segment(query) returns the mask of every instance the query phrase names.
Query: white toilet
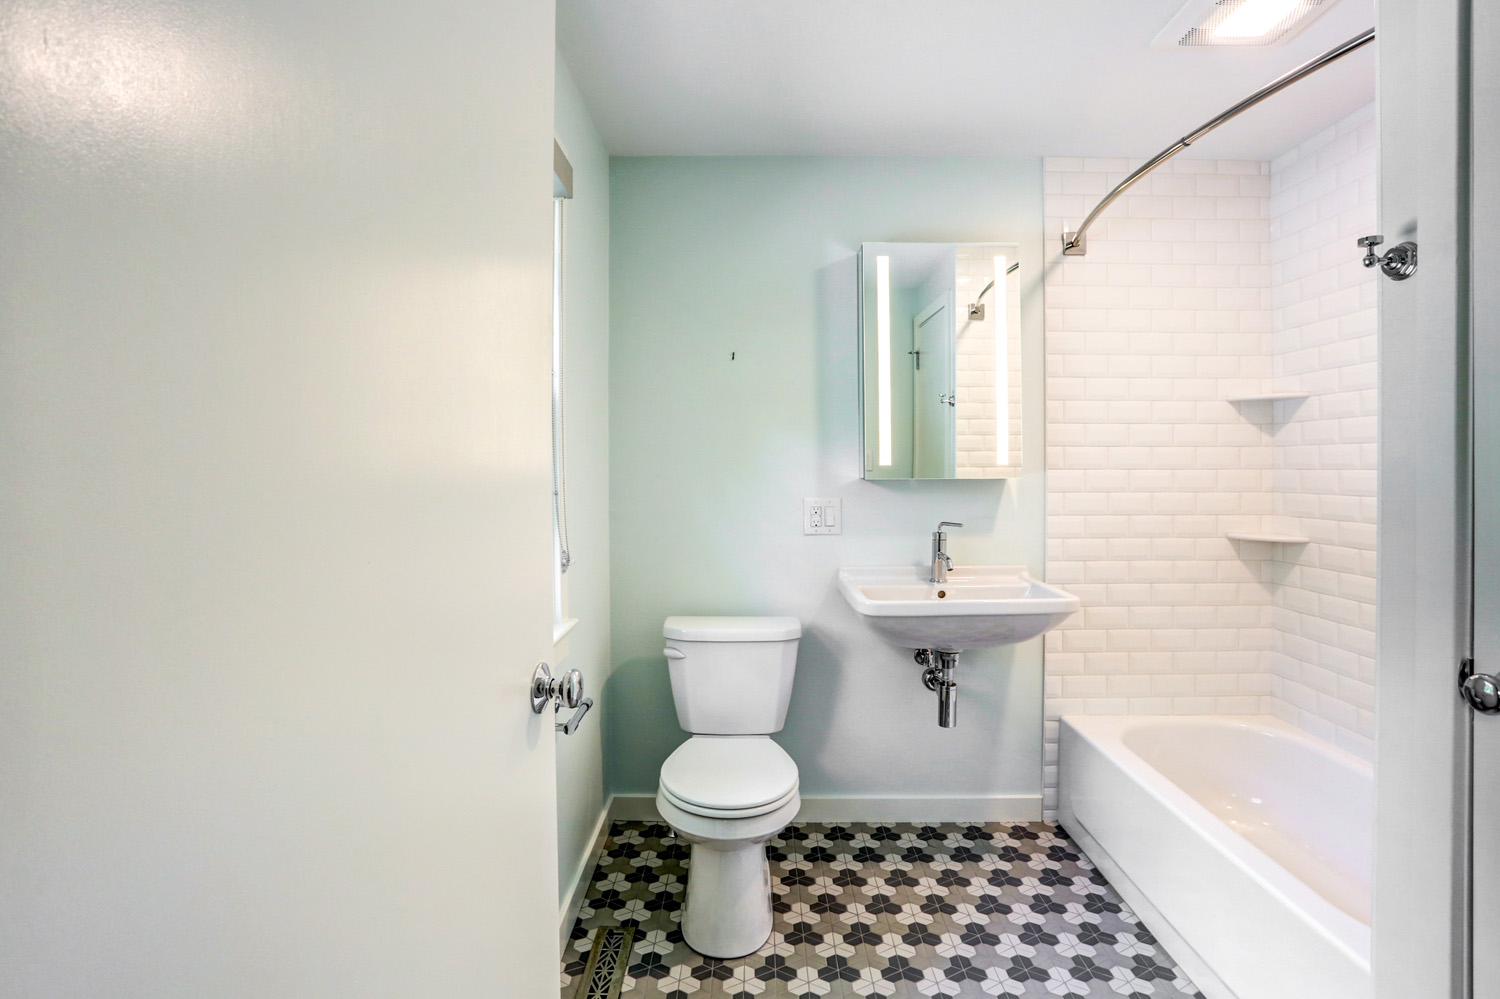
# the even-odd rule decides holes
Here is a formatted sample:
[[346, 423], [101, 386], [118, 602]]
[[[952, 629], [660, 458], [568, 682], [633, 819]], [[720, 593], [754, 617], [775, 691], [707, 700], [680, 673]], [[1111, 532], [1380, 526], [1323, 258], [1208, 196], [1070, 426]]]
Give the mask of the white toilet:
[[768, 940], [772, 926], [770, 875], [764, 845], [794, 819], [800, 806], [797, 765], [769, 736], [783, 728], [794, 676], [801, 622], [791, 617], [673, 617], [665, 620], [664, 634], [673, 695], [680, 727], [693, 734], [662, 765], [656, 803], [661, 816], [691, 847], [683, 935], [690, 948], [715, 959], [740, 957], [758, 950]]

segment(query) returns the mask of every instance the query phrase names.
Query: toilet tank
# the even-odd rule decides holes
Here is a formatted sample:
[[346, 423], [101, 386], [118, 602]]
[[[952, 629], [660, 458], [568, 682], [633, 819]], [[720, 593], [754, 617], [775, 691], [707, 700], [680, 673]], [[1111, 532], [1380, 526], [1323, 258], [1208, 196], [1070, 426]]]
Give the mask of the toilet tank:
[[674, 700], [680, 727], [693, 734], [738, 735], [770, 734], [782, 730], [792, 689], [801, 624], [793, 617], [704, 617], [672, 616], [665, 620], [663, 632]]

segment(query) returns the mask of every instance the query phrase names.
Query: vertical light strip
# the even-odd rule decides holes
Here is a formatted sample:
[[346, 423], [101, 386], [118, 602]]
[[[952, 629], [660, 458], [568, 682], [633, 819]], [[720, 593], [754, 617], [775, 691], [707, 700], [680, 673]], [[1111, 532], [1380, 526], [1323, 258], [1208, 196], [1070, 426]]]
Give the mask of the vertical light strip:
[[993, 304], [995, 319], [995, 391], [997, 450], [997, 461], [1000, 466], [1008, 466], [1010, 462], [1009, 439], [1010, 433], [1009, 388], [1008, 313], [1008, 259], [1004, 256], [995, 256], [994, 261], [994, 297]]
[[883, 467], [892, 466], [892, 440], [891, 327], [889, 273], [890, 257], [881, 255], [876, 257], [877, 335], [878, 464]]

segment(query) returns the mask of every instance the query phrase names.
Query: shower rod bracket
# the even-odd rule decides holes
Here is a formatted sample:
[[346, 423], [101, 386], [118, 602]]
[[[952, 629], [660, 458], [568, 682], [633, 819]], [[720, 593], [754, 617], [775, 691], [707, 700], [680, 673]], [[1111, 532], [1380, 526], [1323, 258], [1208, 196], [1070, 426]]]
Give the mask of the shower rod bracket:
[[1379, 266], [1381, 271], [1389, 278], [1396, 281], [1406, 280], [1416, 272], [1418, 259], [1417, 252], [1418, 248], [1415, 242], [1408, 241], [1397, 244], [1383, 254], [1377, 255], [1374, 248], [1385, 241], [1382, 235], [1371, 235], [1357, 239], [1357, 245], [1366, 251], [1362, 261], [1364, 267], [1369, 268]]

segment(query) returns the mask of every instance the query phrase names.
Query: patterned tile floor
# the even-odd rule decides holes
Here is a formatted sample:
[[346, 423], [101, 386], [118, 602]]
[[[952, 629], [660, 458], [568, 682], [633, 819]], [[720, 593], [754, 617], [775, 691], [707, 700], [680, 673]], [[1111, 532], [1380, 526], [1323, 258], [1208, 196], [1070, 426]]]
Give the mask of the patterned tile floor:
[[1117, 999], [1201, 999], [1197, 991], [1061, 829], [1051, 824], [838, 825], [795, 823], [769, 844], [776, 921], [770, 941], [756, 954], [727, 962], [701, 957], [684, 945], [679, 924], [690, 849], [663, 824], [615, 823], [564, 957], [563, 997], [582, 997], [588, 984], [581, 980], [596, 928], [638, 924], [621, 995], [630, 999], [780, 999], [786, 997], [1065, 996], [1090, 996]]

